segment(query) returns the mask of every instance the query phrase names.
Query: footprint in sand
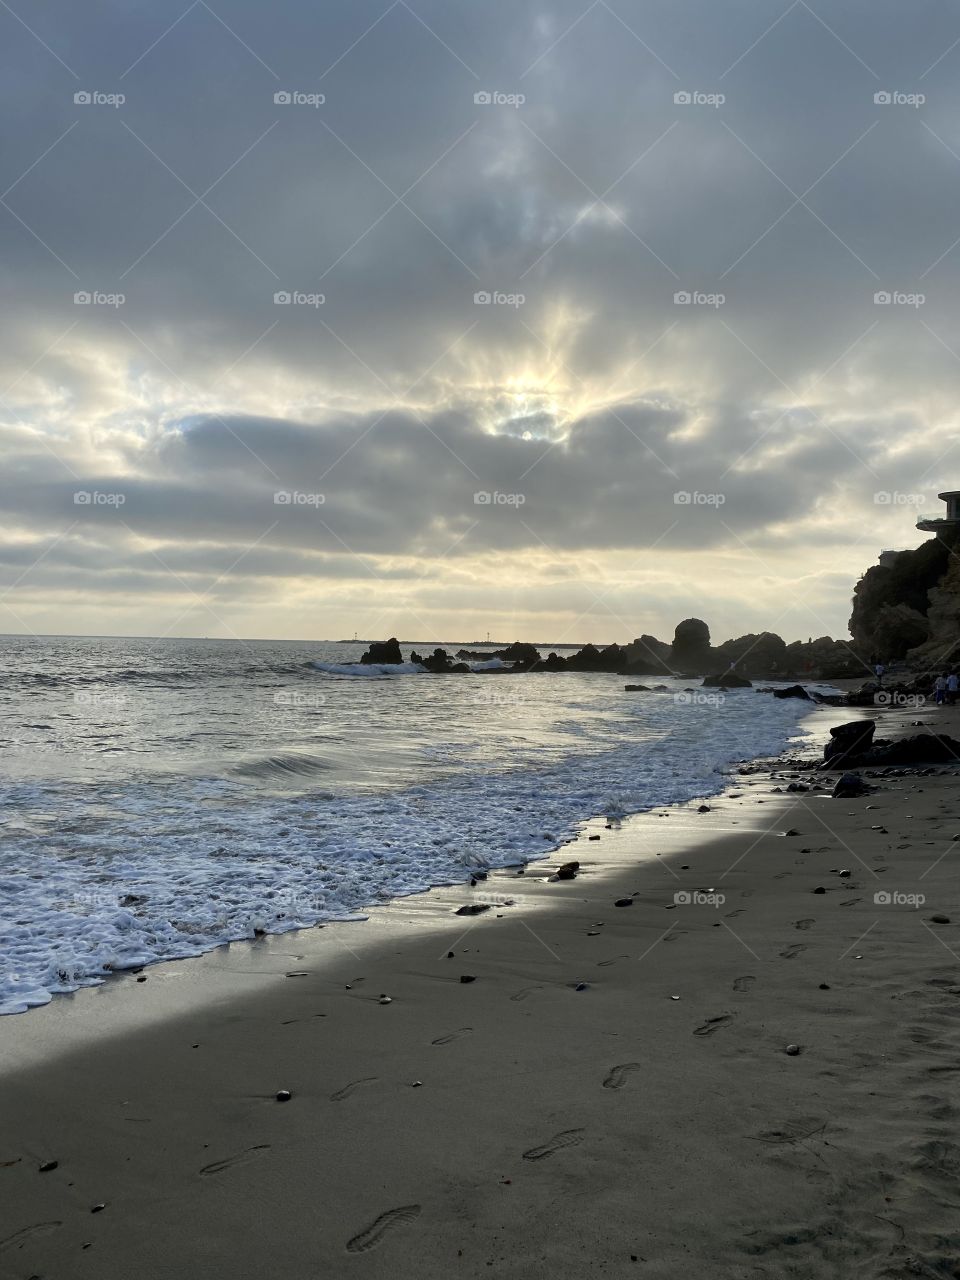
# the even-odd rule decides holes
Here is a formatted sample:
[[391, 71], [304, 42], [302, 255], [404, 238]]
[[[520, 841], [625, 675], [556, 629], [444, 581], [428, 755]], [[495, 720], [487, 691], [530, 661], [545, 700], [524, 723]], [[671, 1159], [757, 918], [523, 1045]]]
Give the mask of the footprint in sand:
[[235, 1166], [245, 1164], [270, 1148], [270, 1144], [261, 1144], [249, 1148], [235, 1155], [222, 1160], [213, 1162], [199, 1169], [200, 1176], [207, 1176], [215, 1174]]
[[613, 1066], [602, 1083], [602, 1087], [606, 1089], [618, 1090], [624, 1087], [629, 1077], [633, 1072], [641, 1070], [641, 1064], [636, 1062], [630, 1062]]
[[0, 1240], [0, 1251], [15, 1247], [19, 1247], [31, 1239], [49, 1234], [63, 1226], [62, 1220], [51, 1220], [20, 1229], [11, 1235]]
[[619, 960], [629, 959], [630, 958], [626, 955], [616, 957], [598, 962], [597, 967], [607, 967], [614, 964]]
[[840, 902], [840, 906], [845, 907], [853, 905], [862, 901], [860, 897], [850, 899]]
[[359, 1087], [367, 1083], [371, 1083], [379, 1079], [377, 1077], [371, 1077], [367, 1078], [362, 1078], [348, 1084], [339, 1090], [330, 1095], [329, 1101], [336, 1102], [344, 1100], [352, 1094]]
[[371, 1224], [348, 1241], [346, 1245], [346, 1251], [354, 1253], [365, 1252], [379, 1245], [385, 1234], [396, 1227], [414, 1221], [422, 1212], [420, 1204], [412, 1204], [391, 1209], [383, 1213]]
[[726, 914], [726, 918], [735, 918], [744, 913], [746, 909], [742, 908], [738, 908]]
[[710, 1036], [723, 1027], [733, 1021], [735, 1014], [726, 1013], [728, 1014], [718, 1015], [705, 1021], [702, 1025], [694, 1030], [692, 1034], [699, 1036]]
[[524, 1160], [537, 1161], [553, 1155], [558, 1151], [571, 1146], [580, 1144], [583, 1140], [584, 1129], [579, 1128], [562, 1131], [555, 1135], [544, 1144], [530, 1149], [521, 1154]]
[[799, 930], [809, 930], [816, 922], [815, 918], [803, 918], [794, 922], [794, 927]]
[[512, 1001], [516, 1002], [525, 1000], [533, 992], [542, 989], [538, 986], [534, 986], [522, 989], [508, 998]]
[[732, 989], [736, 992], [745, 992], [750, 990], [756, 981], [755, 975], [744, 975], [734, 980]]
[[790, 959], [794, 958], [808, 948], [803, 944], [792, 944], [780, 952], [779, 955], [781, 958]]
[[472, 1032], [472, 1028], [468, 1027], [463, 1027], [454, 1032], [444, 1035], [433, 1040], [431, 1044], [436, 1046], [441, 1045], [445, 1045]]
[[772, 879], [778, 880], [789, 876], [793, 874], [788, 871], [784, 870], [774, 875]]

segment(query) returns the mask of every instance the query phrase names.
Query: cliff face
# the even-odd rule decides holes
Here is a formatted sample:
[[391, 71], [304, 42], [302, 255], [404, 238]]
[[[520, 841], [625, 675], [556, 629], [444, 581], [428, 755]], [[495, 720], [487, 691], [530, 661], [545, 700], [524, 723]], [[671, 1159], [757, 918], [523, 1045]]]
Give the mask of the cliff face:
[[950, 554], [945, 572], [928, 594], [929, 603], [926, 617], [927, 633], [925, 640], [909, 652], [909, 660], [934, 670], [939, 670], [945, 667], [955, 667], [960, 656], [960, 555]]
[[949, 644], [960, 639], [960, 627], [951, 600], [960, 608], [960, 579], [954, 572], [957, 564], [950, 541], [940, 534], [914, 550], [901, 552], [892, 565], [876, 565], [867, 570], [855, 588], [850, 628], [855, 648], [866, 661], [902, 659], [922, 650], [932, 641], [941, 646], [947, 636]]

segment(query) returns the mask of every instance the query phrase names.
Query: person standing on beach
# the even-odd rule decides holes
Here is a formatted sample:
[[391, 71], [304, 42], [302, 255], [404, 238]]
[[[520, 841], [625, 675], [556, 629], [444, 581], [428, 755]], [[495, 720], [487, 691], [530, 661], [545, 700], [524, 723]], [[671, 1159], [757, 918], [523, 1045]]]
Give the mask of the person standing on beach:
[[952, 671], [947, 678], [947, 701], [948, 705], [952, 706], [956, 704], [957, 693], [960, 688], [960, 679], [955, 671]]
[[946, 696], [947, 686], [947, 673], [945, 672], [935, 678], [934, 687], [934, 691], [935, 701], [937, 705], [943, 705]]
[[882, 686], [882, 682], [885, 671], [885, 666], [882, 661], [878, 661], [875, 666], [875, 673], [877, 680], [878, 686]]

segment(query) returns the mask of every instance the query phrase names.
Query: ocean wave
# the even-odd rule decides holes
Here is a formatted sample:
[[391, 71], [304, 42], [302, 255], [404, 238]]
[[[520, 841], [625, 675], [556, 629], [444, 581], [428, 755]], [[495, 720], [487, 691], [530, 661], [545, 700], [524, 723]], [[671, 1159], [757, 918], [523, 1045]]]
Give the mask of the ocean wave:
[[397, 664], [342, 664], [318, 661], [310, 663], [314, 669], [323, 673], [333, 675], [372, 678], [386, 678], [411, 674], [425, 674], [425, 669], [418, 664], [408, 662]]

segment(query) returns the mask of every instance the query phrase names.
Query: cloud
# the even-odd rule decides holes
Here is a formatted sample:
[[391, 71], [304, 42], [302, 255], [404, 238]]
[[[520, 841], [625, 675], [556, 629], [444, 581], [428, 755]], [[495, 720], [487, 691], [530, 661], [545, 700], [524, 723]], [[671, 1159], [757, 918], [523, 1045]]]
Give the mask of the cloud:
[[[215, 586], [219, 609], [235, 609], [252, 634], [284, 634], [283, 608], [336, 582], [332, 631], [351, 630], [367, 584], [436, 580], [431, 626], [491, 607], [476, 568], [493, 557], [507, 590], [527, 584], [532, 627], [543, 604], [557, 626], [594, 581], [631, 556], [662, 569], [641, 601], [628, 584], [611, 588], [625, 628], [639, 612], [666, 633], [681, 606], [670, 586], [678, 572], [725, 610], [716, 574], [735, 555], [751, 555], [763, 586], [741, 593], [755, 628], [780, 608], [803, 553], [854, 580], [883, 544], [916, 541], [907, 504], [877, 504], [876, 492], [924, 493], [955, 480], [960, 333], [953, 303], [960, 257], [954, 220], [960, 168], [952, 24], [944, 11], [856, 1], [828, 13], [803, 4], [771, 17], [748, 4], [626, 7], [522, 2], [278, 5], [85, 6], [43, 0], [25, 26], [1, 14], [9, 71], [0, 89], [5, 138], [0, 229], [7, 305], [0, 320], [1, 563], [33, 622], [57, 618], [56, 594], [104, 599], [121, 629], [167, 625], [156, 599], [190, 601], [177, 573]], [[834, 583], [824, 590], [831, 630], [842, 631], [847, 607]], [[74, 504], [76, 491], [123, 494], [123, 505]], [[562, 589], [539, 590], [542, 558], [556, 564]], [[274, 503], [279, 491], [323, 496], [323, 502]], [[522, 496], [523, 502], [474, 503], [476, 493]], [[76, 92], [126, 98], [75, 103]]]

